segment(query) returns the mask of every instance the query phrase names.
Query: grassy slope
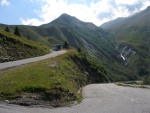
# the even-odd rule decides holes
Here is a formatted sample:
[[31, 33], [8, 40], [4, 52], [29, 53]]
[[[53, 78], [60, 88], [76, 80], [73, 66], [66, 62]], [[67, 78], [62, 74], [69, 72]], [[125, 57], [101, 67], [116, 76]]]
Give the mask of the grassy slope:
[[12, 60], [16, 60], [21, 59], [32, 57], [43, 55], [47, 53], [49, 53], [49, 51], [48, 47], [47, 47], [42, 44], [37, 43], [26, 39], [22, 37], [19, 37], [10, 33], [0, 30], [0, 49], [1, 47], [0, 54], [0, 62], [2, 62], [2, 60], [8, 58], [8, 61], [11, 57]]
[[42, 61], [30, 64], [15, 68], [16, 69], [0, 72], [0, 98], [3, 99], [21, 98], [21, 95], [25, 95], [28, 93], [34, 93], [40, 94], [39, 98], [37, 99], [42, 100], [53, 101], [57, 100], [61, 102], [68, 102], [72, 101], [77, 100], [78, 97], [77, 92], [79, 88], [89, 83], [100, 83], [107, 82], [110, 80], [108, 75], [104, 68], [98, 64], [83, 55], [78, 53], [74, 51], [71, 51], [66, 54], [59, 56], [55, 58], [49, 59]]
[[30, 40], [40, 43], [46, 45], [50, 47], [52, 47], [54, 43], [49, 43], [48, 40], [49, 37], [47, 35], [47, 30], [36, 26], [32, 26], [20, 25], [8, 25], [0, 24], [0, 28], [1, 30], [5, 30], [6, 26], [8, 26], [8, 29], [9, 27], [11, 33], [13, 34], [16, 26], [17, 26], [21, 34], [21, 36], [27, 39], [28, 39], [28, 36]]
[[[130, 46], [137, 54], [132, 58], [131, 59], [128, 63], [128, 67], [130, 68], [134, 68], [134, 70], [133, 70], [137, 75], [141, 76], [150, 75], [150, 31], [150, 7], [147, 8], [147, 9], [130, 17], [122, 19], [121, 21], [115, 20], [111, 22], [109, 22], [104, 25], [105, 29], [111, 30], [116, 36], [117, 38], [116, 42], [120, 45], [125, 47], [127, 44], [128, 48]], [[113, 24], [113, 22], [115, 22], [118, 24]]]

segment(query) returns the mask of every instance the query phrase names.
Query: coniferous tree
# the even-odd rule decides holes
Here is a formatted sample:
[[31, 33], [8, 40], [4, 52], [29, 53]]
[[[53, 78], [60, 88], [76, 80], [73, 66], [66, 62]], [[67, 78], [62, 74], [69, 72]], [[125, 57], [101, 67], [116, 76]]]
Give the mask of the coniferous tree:
[[79, 46], [77, 50], [80, 54], [81, 52], [81, 48]]
[[7, 26], [5, 29], [6, 32], [10, 32], [9, 28]]
[[15, 35], [20, 36], [21, 36], [20, 32], [17, 26], [16, 27], [14, 33]]
[[69, 49], [69, 45], [67, 41], [65, 41], [63, 46], [64, 47], [62, 48]]

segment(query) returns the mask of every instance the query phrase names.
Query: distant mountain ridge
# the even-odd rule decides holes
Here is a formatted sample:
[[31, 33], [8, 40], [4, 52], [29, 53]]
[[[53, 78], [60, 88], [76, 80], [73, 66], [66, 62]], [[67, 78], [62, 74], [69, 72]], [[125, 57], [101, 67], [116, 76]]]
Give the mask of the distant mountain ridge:
[[134, 25], [139, 26], [150, 26], [150, 21], [149, 23], [150, 19], [150, 6], [148, 6], [147, 9], [144, 10], [129, 17], [124, 17], [118, 18], [116, 19], [105, 23], [100, 26], [101, 27], [105, 29], [112, 30], [110, 29], [114, 29], [116, 30], [121, 28], [122, 26], [122, 29], [129, 28], [127, 27], [136, 26]]
[[39, 27], [47, 28], [50, 27], [54, 25], [60, 25], [60, 24], [68, 26], [70, 25], [71, 26], [77, 26], [84, 27], [82, 26], [90, 28], [91, 26], [94, 30], [95, 28], [96, 30], [97, 26], [90, 22], [84, 22], [80, 20], [73, 16], [71, 16], [67, 14], [63, 13], [65, 14], [60, 15], [58, 18], [47, 24], [44, 24]]
[[117, 48], [122, 56], [125, 62], [127, 63], [128, 67], [133, 69], [137, 75], [142, 76], [149, 76], [150, 74], [150, 5], [148, 8], [143, 11], [140, 12], [130, 17], [124, 18], [124, 19], [120, 21], [117, 19], [106, 23], [101, 26], [99, 26], [110, 31], [116, 36], [116, 41], [118, 45]]
[[[87, 22], [83, 22], [75, 17], [66, 14], [62, 14], [62, 15], [50, 23], [39, 26], [18, 26], [22, 36], [27, 37], [29, 36], [31, 40], [44, 44], [50, 47], [51, 47], [55, 44], [62, 44], [65, 42], [63, 41], [68, 41], [69, 45], [73, 48], [76, 49], [80, 47], [82, 51], [97, 59], [98, 63], [99, 62], [106, 67], [105, 68], [108, 70], [108, 73], [114, 81], [123, 80], [134, 79], [137, 77], [133, 74], [130, 74], [131, 70], [125, 67], [123, 60], [120, 55], [120, 54], [116, 49], [115, 35], [105, 30], [98, 27], [92, 23]], [[3, 29], [7, 26], [9, 27], [12, 33], [15, 27], [16, 26], [2, 25], [0, 25], [0, 28]]]
[[[118, 18], [114, 20], [110, 21], [107, 22], [102, 24], [100, 27], [104, 29], [109, 29], [111, 28], [111, 25], [113, 29], [113, 26], [116, 26], [116, 24], [120, 24], [125, 18], [121, 17], [122, 18]], [[109, 27], [110, 28], [108, 28], [108, 27]]]

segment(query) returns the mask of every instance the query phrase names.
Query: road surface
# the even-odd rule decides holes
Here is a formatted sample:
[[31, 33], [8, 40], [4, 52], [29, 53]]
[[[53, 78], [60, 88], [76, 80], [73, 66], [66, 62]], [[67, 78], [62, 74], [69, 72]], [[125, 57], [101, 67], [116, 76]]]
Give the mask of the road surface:
[[52, 109], [48, 108], [34, 108], [19, 106], [15, 105], [11, 105], [4, 103], [1, 102], [0, 105], [0, 113], [150, 113], [150, 89], [146, 89], [134, 88], [128, 87], [118, 86], [114, 84], [94, 84], [86, 86], [83, 89], [83, 95], [84, 99], [83, 100], [80, 104], [70, 107], [56, 108]]
[[67, 51], [64, 50], [60, 50], [62, 51], [53, 51], [52, 53], [42, 56], [31, 58], [21, 60], [8, 62], [4, 63], [0, 63], [0, 70], [4, 70], [5, 69], [14, 67], [26, 64], [30, 63], [35, 62], [46, 59], [58, 56], [58, 55], [63, 54]]

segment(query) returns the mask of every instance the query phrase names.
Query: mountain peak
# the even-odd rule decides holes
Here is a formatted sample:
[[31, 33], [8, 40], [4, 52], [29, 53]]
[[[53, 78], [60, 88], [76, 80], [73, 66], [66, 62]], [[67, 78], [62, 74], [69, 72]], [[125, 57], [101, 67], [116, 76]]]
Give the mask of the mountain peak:
[[150, 10], [150, 6], [149, 6], [143, 11], [149, 12]]
[[59, 24], [65, 25], [74, 24], [80, 22], [82, 22], [76, 18], [76, 17], [68, 15], [69, 14], [63, 13], [65, 14], [60, 15], [58, 18], [47, 24], [44, 24], [40, 26], [43, 27], [50, 27], [52, 25], [61, 25]]
[[86, 27], [92, 29], [98, 28], [97, 27], [97, 26], [90, 22], [84, 22], [73, 16], [67, 15], [69, 14], [63, 13], [65, 14], [60, 15], [58, 18], [47, 24], [41, 25], [41, 27], [43, 27], [47, 28], [54, 25], [56, 26], [56, 25], [60, 26], [58, 25], [65, 26], [75, 26], [78, 27], [76, 26], [80, 27], [84, 27], [82, 28]]
[[149, 6], [146, 8], [150, 10], [150, 6]]
[[64, 13], [62, 14], [57, 18], [62, 17], [73, 17], [69, 15], [70, 14]]
[[56, 19], [56, 20], [60, 22], [67, 23], [72, 23], [74, 21], [80, 21], [75, 17], [71, 16], [65, 13], [61, 15]]

